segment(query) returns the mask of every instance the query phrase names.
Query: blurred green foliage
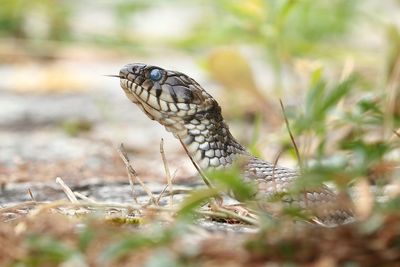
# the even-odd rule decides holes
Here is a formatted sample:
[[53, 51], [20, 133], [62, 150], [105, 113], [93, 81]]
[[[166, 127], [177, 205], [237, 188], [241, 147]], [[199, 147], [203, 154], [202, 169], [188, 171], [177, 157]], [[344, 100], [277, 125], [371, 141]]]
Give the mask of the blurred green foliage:
[[71, 245], [57, 239], [51, 236], [46, 235], [42, 236], [36, 234], [29, 237], [27, 241], [27, 246], [31, 248], [31, 254], [22, 261], [10, 266], [30, 266], [34, 267], [45, 266], [64, 263], [69, 261], [71, 265], [72, 264], [77, 262], [80, 263], [83, 259], [83, 255]]
[[196, 190], [186, 198], [180, 206], [179, 213], [178, 211], [178, 216], [185, 219], [189, 219], [193, 218], [194, 213], [193, 215], [194, 210], [198, 208], [202, 205], [204, 205], [208, 203], [212, 198], [215, 198], [219, 196], [220, 192], [217, 188], [204, 188], [206, 189], [202, 189]]
[[[283, 1], [275, 0], [266, 1], [262, 0], [232, 1], [226, 0], [193, 2], [189, 3], [177, 0], [171, 1], [171, 5], [189, 5], [208, 6], [205, 10], [201, 11], [202, 17], [188, 37], [184, 35], [172, 45], [177, 44], [181, 47], [190, 49], [220, 45], [231, 43], [252, 43], [263, 46], [275, 63], [282, 60], [289, 60], [294, 55], [312, 54], [320, 56], [320, 54], [330, 55], [333, 44], [340, 45], [340, 38], [347, 32], [357, 15], [357, 1], [333, 0], [335, 1], [287, 0]], [[29, 38], [37, 38], [39, 33], [29, 19], [41, 22], [45, 27], [49, 27], [48, 32], [41, 38], [82, 41], [88, 40], [97, 41], [101, 39], [117, 42], [132, 42], [135, 38], [128, 36], [125, 30], [132, 16], [148, 8], [167, 4], [162, 1], [155, 1], [151, 2], [140, 0], [125, 2], [116, 1], [115, 3], [107, 5], [118, 26], [113, 33], [102, 36], [85, 37], [73, 34], [71, 26], [73, 20], [81, 8], [69, 1], [35, 0], [31, 1], [17, 0], [3, 0], [0, 12], [0, 33], [4, 36], [9, 36]], [[102, 1], [99, 5], [106, 5]], [[146, 39], [141, 41], [146, 43]]]
[[76, 136], [82, 133], [86, 133], [91, 131], [93, 126], [92, 123], [86, 120], [79, 120], [69, 119], [71, 120], [67, 120], [62, 123], [61, 126], [65, 133], [71, 136]]
[[328, 129], [326, 122], [326, 118], [331, 110], [338, 105], [339, 101], [343, 99], [343, 97], [349, 94], [351, 89], [353, 89], [354, 77], [351, 77], [336, 85], [333, 89], [327, 88], [326, 81], [323, 81], [322, 74], [322, 69], [318, 69], [313, 74], [311, 78], [311, 84], [306, 96], [306, 100], [304, 104], [304, 112], [301, 116], [296, 118], [294, 127], [297, 133], [310, 129], [314, 131], [319, 135], [325, 134]]
[[332, 1], [290, 0], [281, 1], [277, 0], [266, 1], [260, 0], [238, 1], [221, 0], [208, 2], [213, 11], [207, 14], [207, 18], [201, 21], [191, 37], [187, 38], [182, 44], [189, 47], [207, 46], [234, 42], [239, 43], [251, 42], [261, 45], [267, 49], [271, 57], [275, 56], [281, 59], [289, 58], [293, 55], [299, 55], [307, 53], [315, 54], [317, 50], [322, 51], [326, 49], [317, 49], [322, 41], [329, 42], [330, 46], [347, 32], [357, 13], [356, 11], [357, 1], [336, 0]]
[[[150, 6], [148, 2], [143, 0], [139, 0], [126, 2], [117, 1], [113, 3], [99, 2], [88, 2], [88, 7], [72, 1], [36, 0], [29, 1], [21, 0], [1, 0], [0, 17], [0, 36], [7, 37], [24, 39], [27, 44], [31, 41], [39, 40], [43, 41], [45, 40], [67, 42], [87, 42], [98, 45], [108, 45], [113, 44], [117, 47], [119, 45], [125, 46], [135, 44], [135, 39], [130, 34], [126, 32], [126, 25], [133, 14]], [[102, 34], [96, 29], [95, 20], [93, 28], [97, 30], [93, 33], [81, 34], [77, 33], [76, 25], [73, 25], [79, 13], [92, 6], [97, 7], [101, 6], [110, 6], [108, 10], [115, 21], [117, 26], [114, 31]]]
[[266, 1], [260, 0], [238, 1], [222, 0], [218, 1], [209, 1], [211, 12], [201, 21], [191, 35], [179, 42], [182, 47], [191, 49], [196, 48], [208, 48], [218, 46], [252, 44], [262, 48], [270, 63], [274, 66], [276, 83], [277, 87], [281, 87], [282, 81], [281, 73], [284, 68], [291, 65], [294, 57], [306, 56], [314, 58], [321, 57], [331, 58], [339, 55], [343, 46], [343, 38], [357, 18], [357, 1], [336, 0], [332, 1], [292, 0], [281, 1], [277, 0]]
[[[360, 97], [360, 86], [363, 86], [361, 75], [353, 75], [331, 86], [327, 86], [327, 81], [323, 78], [322, 70], [318, 69], [311, 76], [310, 88], [307, 92], [304, 107], [293, 110], [287, 114], [292, 124], [295, 135], [298, 139], [305, 138], [312, 141], [311, 158], [302, 158], [306, 163], [302, 170], [302, 179], [297, 180], [297, 189], [318, 187], [325, 182], [333, 182], [343, 190], [349, 190], [349, 184], [360, 179], [367, 179], [372, 182], [381, 184], [396, 182], [397, 178], [392, 165], [398, 163], [398, 159], [393, 163], [392, 155], [398, 151], [400, 143], [398, 138], [388, 139], [388, 133], [393, 137], [393, 130], [399, 127], [398, 123], [385, 123], [393, 120], [393, 114], [385, 112], [389, 101], [385, 92], [381, 92], [373, 96]], [[305, 147], [303, 143], [303, 150], [310, 151], [310, 147]]]
[[232, 194], [235, 198], [242, 202], [245, 202], [250, 200], [254, 197], [256, 193], [256, 189], [254, 184], [244, 182], [242, 177], [242, 173], [240, 170], [239, 166], [235, 165], [228, 169], [216, 170], [212, 170], [208, 172], [207, 176], [208, 176], [212, 184], [216, 186], [220, 192], [228, 192]]
[[[1, 1], [0, 16], [0, 35], [24, 38], [46, 38], [58, 40], [66, 40], [70, 35], [69, 26], [71, 11], [71, 5], [65, 1], [41, 0], [26, 1], [24, 0], [15, 0], [10, 1]], [[43, 27], [48, 27], [48, 29], [42, 29], [46, 32], [42, 32], [31, 25], [36, 22], [41, 23]]]
[[102, 254], [99, 259], [99, 263], [103, 264], [112, 262], [125, 256], [135, 250], [148, 247], [152, 247], [161, 246], [170, 243], [174, 237], [178, 235], [177, 231], [182, 234], [184, 228], [174, 227], [169, 228], [157, 228], [149, 233], [133, 235], [129, 237], [122, 238], [114, 243], [104, 250]]

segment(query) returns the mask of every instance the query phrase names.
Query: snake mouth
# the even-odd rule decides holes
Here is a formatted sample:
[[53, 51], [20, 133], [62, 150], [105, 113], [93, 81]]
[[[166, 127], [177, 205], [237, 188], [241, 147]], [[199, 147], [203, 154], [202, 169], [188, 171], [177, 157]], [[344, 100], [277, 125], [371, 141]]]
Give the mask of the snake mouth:
[[160, 121], [160, 120], [163, 116], [162, 111], [157, 109], [151, 105], [139, 96], [132, 87], [134, 86], [136, 87], [138, 86], [133, 83], [130, 84], [130, 80], [122, 76], [118, 76], [120, 79], [120, 84], [129, 99], [139, 107], [151, 120], [155, 120]]

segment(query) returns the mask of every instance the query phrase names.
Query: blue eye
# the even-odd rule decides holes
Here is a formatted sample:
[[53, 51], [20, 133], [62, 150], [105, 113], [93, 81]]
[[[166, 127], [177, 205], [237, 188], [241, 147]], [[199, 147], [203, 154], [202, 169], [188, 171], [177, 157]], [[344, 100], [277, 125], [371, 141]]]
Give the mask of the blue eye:
[[150, 75], [150, 79], [153, 81], [157, 81], [161, 79], [162, 75], [162, 71], [159, 69], [153, 69], [152, 71], [151, 69]]

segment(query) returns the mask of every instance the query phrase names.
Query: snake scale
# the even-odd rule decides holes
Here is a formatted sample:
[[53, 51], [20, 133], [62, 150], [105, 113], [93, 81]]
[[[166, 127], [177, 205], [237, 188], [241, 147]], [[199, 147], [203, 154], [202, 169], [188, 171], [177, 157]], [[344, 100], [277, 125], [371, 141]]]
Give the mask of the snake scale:
[[[161, 124], [177, 138], [182, 140], [191, 155], [201, 168], [221, 168], [230, 166], [239, 158], [245, 162], [242, 166], [242, 176], [244, 180], [254, 182], [257, 186], [257, 196], [264, 197], [288, 191], [293, 183], [300, 175], [297, 171], [286, 167], [276, 166], [253, 156], [240, 144], [233, 137], [221, 114], [221, 109], [217, 101], [198, 84], [195, 80], [180, 72], [168, 70], [159, 67], [138, 63], [125, 65], [119, 72], [120, 84], [129, 99], [138, 106], [150, 119], [155, 120]], [[316, 221], [328, 226], [333, 226], [354, 220], [351, 209], [339, 203], [337, 195], [326, 186], [316, 189], [306, 190], [293, 200], [302, 208], [313, 211]]]

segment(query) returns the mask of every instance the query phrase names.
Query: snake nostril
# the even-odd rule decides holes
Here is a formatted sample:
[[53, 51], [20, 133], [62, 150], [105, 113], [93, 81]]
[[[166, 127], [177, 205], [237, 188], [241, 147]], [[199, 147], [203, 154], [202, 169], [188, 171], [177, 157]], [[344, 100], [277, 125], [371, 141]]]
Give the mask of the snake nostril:
[[133, 73], [137, 74], [141, 73], [139, 72], [146, 67], [146, 64], [140, 63], [133, 63], [135, 64], [131, 64], [132, 70]]
[[129, 73], [130, 74], [134, 74], [138, 75], [146, 66], [145, 64], [139, 63], [135, 63], [133, 64], [128, 64], [122, 67], [120, 71], [120, 76], [127, 77]]

